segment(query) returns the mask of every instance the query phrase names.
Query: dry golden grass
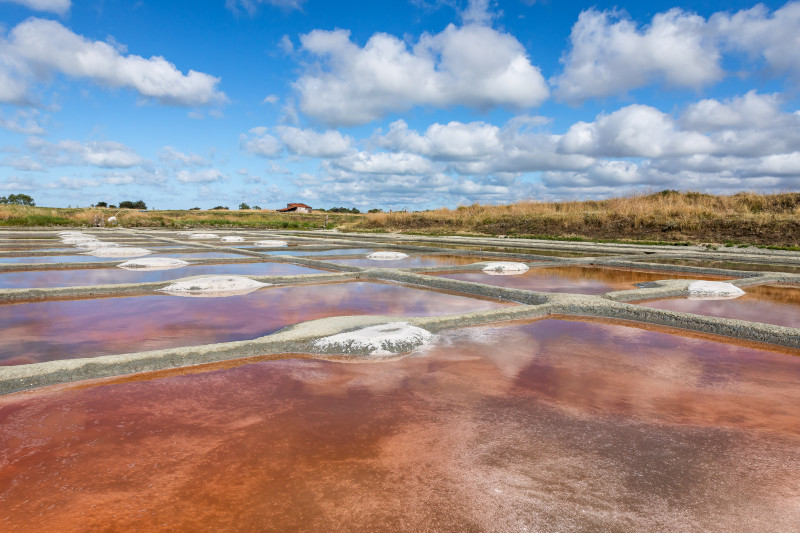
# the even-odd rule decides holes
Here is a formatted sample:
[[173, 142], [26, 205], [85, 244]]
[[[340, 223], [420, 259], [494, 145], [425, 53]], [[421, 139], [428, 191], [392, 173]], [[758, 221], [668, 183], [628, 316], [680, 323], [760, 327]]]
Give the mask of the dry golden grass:
[[0, 210], [0, 226], [44, 227], [62, 226], [96, 227], [105, 225], [107, 219], [113, 215], [117, 216], [118, 226], [129, 227], [200, 228], [207, 227], [296, 229], [321, 229], [327, 218], [329, 228], [335, 227], [358, 220], [362, 215], [313, 212], [309, 214], [281, 213], [270, 211], [227, 211], [223, 210], [195, 211], [178, 210], [141, 212], [133, 209], [79, 208], [47, 208], [1, 205]]
[[630, 196], [598, 201], [548, 202], [525, 202], [498, 206], [477, 204], [459, 208], [407, 213], [403, 212], [369, 214], [353, 229], [437, 233], [462, 233], [598, 239], [712, 242], [721, 243], [726, 242], [794, 246], [800, 242], [800, 193], [765, 195], [745, 193], [728, 196], [663, 191], [655, 194]]

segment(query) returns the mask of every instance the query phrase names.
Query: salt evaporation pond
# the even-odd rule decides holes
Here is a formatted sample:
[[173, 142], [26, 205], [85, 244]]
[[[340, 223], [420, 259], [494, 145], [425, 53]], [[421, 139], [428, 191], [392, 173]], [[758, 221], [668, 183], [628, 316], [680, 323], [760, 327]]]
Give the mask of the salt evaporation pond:
[[251, 339], [272, 333], [285, 326], [324, 317], [356, 315], [423, 316], [455, 314], [501, 307], [510, 303], [467, 297], [388, 283], [346, 282], [321, 285], [284, 286], [268, 287], [245, 295], [203, 299], [164, 295], [152, 295], [93, 299], [46, 301], [0, 305], [0, 322], [3, 326], [3, 334], [0, 338], [0, 365], [15, 365], [55, 360], [144, 351], [190, 345], [197, 345]]
[[443, 255], [421, 254], [419, 255], [409, 255], [409, 257], [393, 260], [376, 260], [365, 258], [331, 259], [326, 261], [333, 263], [362, 267], [391, 268], [431, 267], [440, 266], [456, 266], [470, 264], [484, 260], [484, 258], [471, 256]]
[[374, 249], [360, 248], [337, 248], [339, 249], [319, 250], [312, 251], [308, 250], [274, 251], [268, 251], [263, 253], [275, 255], [304, 256], [311, 256], [318, 255], [322, 256], [327, 255], [333, 256], [340, 255], [363, 255], [368, 254], [374, 251]]
[[[130, 259], [129, 257], [98, 257], [91, 255], [82, 255], [63, 255], [0, 257], [0, 263], [66, 263], [85, 262], [108, 261], [124, 261]], [[189, 252], [183, 253], [176, 250], [169, 253], [158, 253], [148, 254], [147, 257], [176, 257], [186, 259], [207, 259], [230, 258], [240, 258], [244, 256], [233, 253], [211, 252]]]
[[362, 364], [298, 360], [225, 363], [61, 386], [0, 397], [0, 488], [0, 522], [6, 530], [227, 531], [795, 531], [800, 518], [800, 357], [615, 324], [547, 319], [504, 327], [474, 328], [442, 334], [434, 346], [401, 360]]
[[613, 291], [634, 289], [636, 283], [667, 279], [691, 279], [710, 280], [731, 279], [723, 276], [698, 275], [694, 273], [650, 271], [594, 266], [563, 266], [558, 267], [532, 268], [523, 274], [506, 276], [493, 276], [484, 272], [474, 272], [435, 274], [440, 277], [520, 289], [549, 292], [568, 292], [595, 295]]
[[[115, 268], [11, 272], [0, 272], [0, 288], [33, 288], [79, 286], [166, 281], [185, 277], [203, 275], [222, 275], [226, 274], [260, 276], [274, 275], [280, 276], [324, 273], [322, 270], [285, 263], [238, 263], [209, 265], [203, 264], [158, 271], [126, 270]], [[158, 257], [153, 255], [145, 257]]]
[[661, 264], [682, 265], [710, 268], [726, 269], [761, 272], [775, 272], [800, 273], [800, 266], [776, 263], [756, 263], [736, 262], [716, 260], [682, 259], [673, 259], [660, 259], [648, 260], [648, 262]]
[[800, 328], [800, 286], [794, 285], [743, 286], [746, 294], [734, 299], [702, 299], [674, 298], [655, 300], [642, 303], [643, 306], [713, 316], [760, 322], [796, 328]]

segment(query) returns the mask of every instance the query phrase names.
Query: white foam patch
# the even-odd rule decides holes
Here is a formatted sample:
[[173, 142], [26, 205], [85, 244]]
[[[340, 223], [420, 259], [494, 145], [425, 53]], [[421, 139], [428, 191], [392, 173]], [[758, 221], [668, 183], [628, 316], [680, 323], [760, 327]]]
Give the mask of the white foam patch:
[[98, 248], [85, 253], [85, 255], [90, 255], [98, 257], [109, 258], [138, 257], [152, 254], [152, 251], [144, 248], [130, 247], [124, 247], [120, 246], [115, 248]]
[[397, 260], [407, 258], [409, 255], [401, 252], [387, 251], [381, 251], [377, 252], [374, 252], [366, 256], [368, 259], [375, 260], [383, 261], [390, 260]]
[[190, 239], [200, 240], [203, 239], [220, 239], [219, 235], [211, 233], [191, 233], [189, 236]]
[[690, 299], [705, 299], [709, 300], [716, 299], [727, 299], [738, 298], [746, 293], [742, 289], [730, 283], [714, 281], [694, 281], [689, 284], [688, 290]]
[[175, 258], [170, 258], [153, 257], [149, 258], [134, 259], [117, 265], [117, 267], [128, 270], [147, 271], [153, 271], [173, 269], [187, 266], [191, 263]]
[[374, 356], [384, 356], [407, 352], [430, 342], [433, 337], [432, 333], [422, 328], [403, 322], [392, 322], [363, 328], [353, 331], [341, 333], [319, 339], [314, 342], [314, 348], [327, 353], [360, 354], [367, 353]]
[[263, 240], [253, 243], [257, 246], [268, 247], [285, 247], [289, 245], [286, 241], [276, 240]]
[[249, 278], [241, 276], [207, 276], [176, 282], [171, 284], [159, 290], [159, 291], [178, 296], [197, 297], [220, 297], [245, 294], [256, 290], [269, 284], [258, 282]]
[[193, 234], [193, 232], [187, 231], [182, 231], [178, 232], [174, 235], [181, 236], [189, 236]]
[[244, 242], [245, 238], [238, 236], [226, 236], [221, 238], [221, 242]]
[[487, 262], [483, 269], [486, 274], [493, 275], [518, 275], [528, 271], [529, 268], [526, 264], [518, 262], [499, 261], [497, 262]]
[[121, 246], [117, 243], [97, 240], [98, 241], [90, 241], [80, 242], [74, 245], [75, 247], [80, 248], [94, 249], [101, 248], [112, 248]]

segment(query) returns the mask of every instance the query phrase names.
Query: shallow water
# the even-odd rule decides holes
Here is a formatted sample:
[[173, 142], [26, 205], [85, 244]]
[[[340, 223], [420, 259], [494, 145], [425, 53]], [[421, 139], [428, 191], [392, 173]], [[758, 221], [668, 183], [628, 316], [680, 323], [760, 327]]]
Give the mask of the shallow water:
[[424, 246], [445, 249], [500, 252], [522, 254], [553, 256], [558, 257], [593, 257], [615, 255], [610, 253], [600, 252], [579, 252], [549, 249], [520, 248], [496, 246], [479, 246], [469, 245], [447, 244], [433, 242], [405, 241], [396, 241], [395, 244], [399, 244], [415, 246]]
[[275, 255], [306, 256], [321, 255], [319, 256], [328, 255], [332, 256], [341, 255], [347, 255], [368, 254], [374, 251], [374, 249], [362, 248], [339, 248], [341, 249], [319, 250], [314, 251], [304, 250], [276, 251], [269, 251], [264, 253]]
[[324, 317], [355, 315], [426, 316], [452, 314], [496, 308], [509, 304], [386, 283], [348, 282], [335, 284], [269, 287], [244, 295], [215, 298], [193, 298], [168, 295], [152, 295], [94, 299], [49, 301], [0, 305], [0, 365], [15, 365], [53, 360], [145, 351], [181, 346], [206, 344], [251, 339], [272, 333], [285, 326]]
[[800, 362], [798, 357], [618, 325], [548, 319], [526, 324], [446, 333], [434, 347], [405, 359], [384, 363], [346, 364], [304, 360], [266, 361], [236, 367], [235, 363], [106, 380], [0, 397], [0, 523], [8, 530], [223, 531], [795, 531], [800, 519]]
[[[7, 257], [0, 257], [0, 263], [66, 263], [83, 262], [106, 261], [126, 261], [133, 258], [129, 257], [98, 257], [91, 255], [58, 255], [56, 256], [29, 256]], [[248, 256], [232, 253], [210, 252], [189, 252], [183, 253], [177, 250], [166, 253], [157, 253], [138, 257], [172, 257], [186, 259], [239, 258]]]
[[712, 268], [738, 270], [746, 271], [800, 273], [800, 266], [773, 263], [765, 264], [737, 262], [687, 259], [655, 259], [646, 261], [648, 262], [666, 264], [693, 266], [707, 268]]
[[285, 263], [259, 263], [222, 264], [214, 265], [192, 265], [174, 269], [155, 271], [131, 271], [119, 268], [8, 272], [0, 272], [0, 288], [30, 288], [80, 286], [164, 281], [198, 275], [250, 275], [254, 276], [277, 275], [294, 275], [324, 273], [322, 270]]
[[687, 298], [676, 298], [648, 301], [641, 304], [645, 306], [697, 314], [752, 321], [796, 328], [800, 328], [800, 286], [794, 285], [760, 286], [744, 287], [746, 294], [738, 298], [726, 300], [691, 300]]
[[635, 289], [635, 283], [669, 279], [691, 279], [716, 280], [729, 278], [714, 276], [705, 276], [687, 273], [647, 271], [595, 266], [566, 266], [562, 267], [533, 268], [523, 274], [501, 276], [478, 272], [443, 274], [436, 274], [437, 276], [511, 288], [549, 292], [568, 292], [595, 295], [613, 291]]
[[394, 260], [374, 260], [365, 258], [359, 259], [355, 258], [347, 259], [331, 259], [326, 261], [334, 263], [363, 267], [386, 268], [436, 267], [437, 266], [451, 266], [466, 265], [489, 260], [496, 260], [474, 256], [440, 255], [425, 254], [415, 255], [408, 254], [410, 257]]

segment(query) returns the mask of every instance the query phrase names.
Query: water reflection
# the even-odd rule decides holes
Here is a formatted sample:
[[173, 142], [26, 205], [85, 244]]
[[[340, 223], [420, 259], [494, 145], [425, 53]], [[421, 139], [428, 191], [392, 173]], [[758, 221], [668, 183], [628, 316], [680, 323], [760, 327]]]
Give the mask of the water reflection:
[[403, 360], [374, 364], [342, 364], [300, 360], [273, 361], [195, 373], [176, 371], [0, 397], [0, 495], [0, 523], [10, 530], [47, 526], [62, 531], [105, 530], [504, 531], [794, 531], [800, 515], [795, 499], [800, 489], [800, 358], [617, 325], [545, 320], [529, 324], [446, 334], [435, 347]]
[[31, 288], [133, 283], [164, 281], [198, 275], [224, 275], [228, 274], [265, 276], [270, 275], [296, 275], [322, 273], [323, 271], [306, 267], [284, 263], [241, 263], [239, 264], [195, 265], [176, 269], [156, 271], [130, 271], [116, 268], [63, 270], [51, 271], [0, 272], [0, 288]]
[[493, 260], [480, 257], [471, 256], [445, 255], [434, 255], [423, 254], [419, 255], [409, 255], [409, 257], [395, 260], [373, 260], [365, 258], [361, 259], [330, 259], [329, 262], [354, 266], [365, 267], [390, 268], [431, 267], [440, 266], [450, 266], [465, 265], [488, 260]]
[[691, 300], [683, 298], [657, 300], [641, 303], [645, 306], [712, 316], [760, 322], [789, 327], [800, 328], [800, 286], [785, 285], [773, 286], [765, 286], [744, 287], [746, 294], [736, 299], [724, 300]]
[[318, 250], [312, 251], [308, 250], [270, 251], [264, 253], [275, 255], [306, 256], [315, 256], [313, 255], [326, 256], [367, 254], [373, 251], [373, 249], [361, 248], [339, 248], [341, 249]]
[[749, 271], [760, 271], [777, 272], [800, 273], [800, 266], [785, 265], [772, 263], [768, 264], [748, 263], [723, 261], [707, 260], [681, 259], [654, 259], [647, 262], [664, 264], [683, 265], [700, 267]]
[[719, 276], [704, 276], [695, 274], [655, 271], [650, 271], [594, 266], [564, 266], [560, 267], [534, 268], [523, 274], [512, 276], [492, 276], [482, 272], [443, 274], [436, 274], [443, 277], [519, 289], [550, 292], [569, 292], [585, 294], [601, 294], [612, 291], [635, 289], [635, 283], [668, 279], [699, 279], [708, 280], [731, 279]]
[[143, 351], [181, 346], [205, 344], [256, 338], [292, 324], [324, 317], [369, 314], [397, 316], [425, 316], [451, 314], [495, 308], [508, 304], [384, 283], [350, 282], [321, 285], [269, 287], [249, 294], [202, 300], [164, 295], [95, 299], [51, 301], [0, 305], [0, 326], [4, 332], [0, 340], [0, 365], [12, 365], [61, 359]]
[[[100, 257], [89, 255], [56, 255], [54, 256], [32, 256], [0, 257], [0, 263], [67, 263], [82, 262], [105, 261], [124, 261], [130, 259], [129, 257], [118, 258]], [[147, 257], [176, 257], [184, 259], [239, 258], [246, 256], [233, 253], [209, 252], [192, 252], [182, 253], [178, 250], [167, 253], [157, 253], [148, 255]]]

